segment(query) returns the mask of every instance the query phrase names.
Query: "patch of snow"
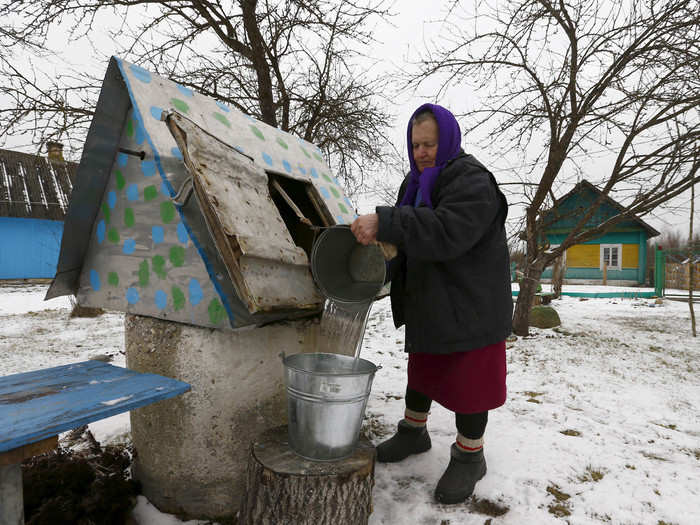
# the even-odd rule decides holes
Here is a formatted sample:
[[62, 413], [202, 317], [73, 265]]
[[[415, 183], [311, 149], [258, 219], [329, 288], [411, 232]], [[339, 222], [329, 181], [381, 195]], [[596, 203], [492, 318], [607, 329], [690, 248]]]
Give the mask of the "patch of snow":
[[125, 396], [106, 401], [101, 402], [101, 404], [109, 406], [112, 406], [125, 401], [128, 400], [134, 396], [132, 395], [128, 395], [130, 396]]

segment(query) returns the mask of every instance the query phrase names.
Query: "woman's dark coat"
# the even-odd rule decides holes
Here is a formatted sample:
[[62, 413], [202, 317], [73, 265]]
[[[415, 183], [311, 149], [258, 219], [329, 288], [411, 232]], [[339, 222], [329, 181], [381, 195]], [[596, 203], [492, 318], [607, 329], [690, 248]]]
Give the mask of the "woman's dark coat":
[[[476, 158], [463, 152], [448, 163], [437, 178], [431, 194], [434, 210], [422, 205], [394, 207], [382, 206], [376, 208], [379, 219], [378, 240], [395, 244], [399, 251], [389, 266], [393, 317], [396, 327], [406, 324], [406, 351], [439, 354], [467, 351], [503, 341], [511, 332], [512, 306], [509, 260], [504, 224], [507, 214], [507, 203], [492, 174]], [[407, 182], [406, 178], [399, 192], [397, 203], [401, 201]]]

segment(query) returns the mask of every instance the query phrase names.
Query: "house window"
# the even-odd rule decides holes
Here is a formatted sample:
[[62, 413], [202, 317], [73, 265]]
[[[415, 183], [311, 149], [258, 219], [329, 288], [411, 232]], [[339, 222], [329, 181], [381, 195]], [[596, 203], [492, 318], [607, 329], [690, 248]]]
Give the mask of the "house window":
[[608, 269], [613, 269], [620, 270], [621, 268], [622, 244], [600, 244], [600, 269], [602, 270], [606, 263]]

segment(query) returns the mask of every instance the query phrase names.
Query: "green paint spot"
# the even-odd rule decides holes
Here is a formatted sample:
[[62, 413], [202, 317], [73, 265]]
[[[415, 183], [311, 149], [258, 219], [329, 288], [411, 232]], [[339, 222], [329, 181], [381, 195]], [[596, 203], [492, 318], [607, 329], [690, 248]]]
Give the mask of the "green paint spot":
[[223, 114], [219, 113], [214, 113], [214, 118], [225, 125], [230, 128], [231, 126], [230, 122], [228, 120]]
[[160, 213], [162, 221], [167, 224], [173, 221], [176, 212], [174, 204], [170, 201], [165, 201], [160, 204]]
[[133, 137], [134, 133], [134, 129], [133, 120], [130, 119], [127, 121], [126, 132], [129, 137]]
[[119, 231], [115, 228], [110, 228], [108, 231], [107, 236], [108, 240], [113, 243], [119, 243], [120, 239]]
[[338, 205], [340, 209], [342, 212], [347, 214], [348, 212], [347, 208], [342, 203], [338, 203]]
[[185, 296], [181, 289], [174, 285], [171, 289], [175, 311], [180, 310], [184, 307], [185, 303]]
[[278, 137], [276, 140], [278, 144], [286, 150], [287, 148], [288, 150], [288, 145], [282, 139]]
[[149, 268], [148, 261], [142, 261], [139, 265], [138, 277], [139, 279], [139, 284], [141, 287], [145, 287], [149, 285], [150, 277], [150, 273]]
[[117, 273], [115, 272], [109, 272], [108, 277], [108, 283], [112, 286], [116, 287], [119, 283], [119, 278]]
[[167, 274], [165, 267], [166, 261], [164, 257], [160, 255], [157, 255], [152, 258], [152, 268], [154, 273], [161, 279], [165, 279]]
[[172, 246], [169, 251], [169, 258], [172, 264], [177, 267], [183, 266], [185, 257], [185, 249], [180, 246]]
[[300, 148], [304, 154], [307, 158], [311, 158], [310, 154], [308, 153], [306, 149], [300, 146]]
[[329, 176], [325, 173], [322, 173], [322, 176], [324, 180], [330, 183], [332, 181]]
[[216, 297], [208, 304], [208, 310], [209, 316], [211, 323], [215, 325], [221, 322], [226, 316], [225, 310], [220, 302]]
[[104, 219], [106, 224], [110, 224], [111, 211], [107, 203], [102, 203], [101, 205], [101, 209], [103, 213]]
[[251, 131], [255, 134], [257, 138], [264, 141], [266, 139], [265, 138], [262, 132], [255, 126], [251, 124], [250, 127]]
[[331, 193], [335, 196], [333, 197], [339, 198], [340, 196], [339, 192], [333, 187], [330, 187]]
[[144, 188], [144, 201], [148, 201], [152, 200], [157, 197], [158, 193], [158, 192], [157, 188], [153, 185], [151, 185]]
[[124, 213], [124, 222], [125, 226], [129, 228], [133, 226], [135, 221], [134, 214], [134, 212], [132, 208], [125, 208]]
[[116, 184], [117, 189], [120, 190], [124, 188], [125, 184], [125, 180], [123, 175], [119, 169], [115, 170]]
[[178, 110], [184, 113], [186, 113], [189, 111], [189, 107], [187, 103], [181, 100], [176, 98], [172, 98], [171, 101], [172, 105]]
[[313, 156], [316, 160], [321, 161], [323, 160], [321, 156], [317, 153], [315, 152], [314, 151]]

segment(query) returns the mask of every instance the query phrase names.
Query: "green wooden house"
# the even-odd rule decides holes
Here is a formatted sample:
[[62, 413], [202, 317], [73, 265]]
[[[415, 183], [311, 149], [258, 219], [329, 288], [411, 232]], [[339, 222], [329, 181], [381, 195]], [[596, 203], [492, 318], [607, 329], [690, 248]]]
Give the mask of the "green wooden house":
[[[647, 240], [660, 234], [657, 230], [637, 217], [616, 224], [613, 229], [602, 236], [568, 248], [565, 254], [566, 271], [564, 278], [567, 283], [594, 284], [603, 283], [604, 267], [607, 263], [606, 276], [608, 285], [636, 285], [643, 284], [646, 278]], [[556, 247], [563, 241], [582, 215], [601, 196], [601, 191], [589, 182], [582, 180], [571, 191], [560, 199], [558, 205], [549, 211], [546, 217], [553, 221], [545, 230], [545, 235], [551, 246]], [[620, 213], [623, 207], [611, 198], [606, 196], [603, 202], [586, 226], [593, 227]], [[551, 279], [552, 268], [548, 267], [541, 277], [544, 281]]]

